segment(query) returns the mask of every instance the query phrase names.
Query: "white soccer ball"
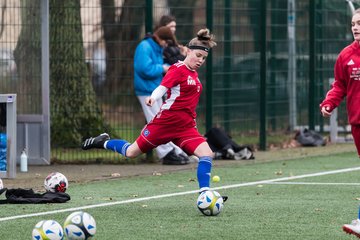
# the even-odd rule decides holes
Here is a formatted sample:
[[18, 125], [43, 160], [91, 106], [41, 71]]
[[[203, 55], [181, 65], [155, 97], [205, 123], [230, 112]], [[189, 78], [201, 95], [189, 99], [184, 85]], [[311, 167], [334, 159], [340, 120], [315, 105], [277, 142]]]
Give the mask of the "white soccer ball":
[[32, 239], [35, 240], [63, 240], [64, 238], [64, 234], [62, 226], [57, 222], [53, 220], [42, 220], [36, 224], [32, 232]]
[[96, 231], [96, 224], [95, 220], [89, 213], [81, 211], [76, 211], [78, 212], [74, 212], [67, 217], [64, 224], [64, 228], [65, 234], [69, 240], [83, 240], [90, 239], [95, 235]]
[[4, 188], [3, 182], [1, 178], [0, 179], [0, 190]]
[[50, 173], [45, 179], [44, 182], [44, 186], [46, 190], [46, 191], [55, 192], [64, 192], [67, 190], [68, 186], [68, 181], [66, 177], [61, 173], [57, 172], [52, 172], [54, 173]]
[[209, 191], [205, 191], [200, 194], [197, 200], [197, 206], [198, 208], [204, 215], [209, 216], [215, 216], [219, 214], [222, 210], [224, 205], [223, 203], [224, 203], [222, 196], [217, 192], [212, 190], [207, 190]]

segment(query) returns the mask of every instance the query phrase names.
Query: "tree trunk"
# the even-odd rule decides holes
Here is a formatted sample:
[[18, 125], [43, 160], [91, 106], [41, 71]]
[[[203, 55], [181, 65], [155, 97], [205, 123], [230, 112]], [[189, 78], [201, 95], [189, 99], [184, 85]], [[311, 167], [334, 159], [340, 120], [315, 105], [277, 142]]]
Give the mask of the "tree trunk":
[[42, 111], [41, 106], [41, 62], [40, 19], [40, 5], [39, 1], [33, 1], [21, 0], [21, 30], [16, 47], [14, 51], [14, 58], [16, 63], [18, 78], [17, 89], [18, 113], [23, 114], [41, 114]]
[[132, 93], [133, 69], [133, 65], [132, 60], [136, 46], [142, 37], [143, 18], [138, 17], [145, 14], [143, 12], [145, 0], [124, 0], [123, 4], [121, 8], [121, 13], [120, 17], [115, 14], [116, 9], [115, 7], [114, 0], [101, 0], [102, 16], [102, 25], [104, 32], [104, 36], [106, 56], [106, 80], [104, 90], [107, 94], [118, 91]]
[[108, 131], [107, 127], [104, 122], [102, 113], [98, 105], [89, 74], [89, 72], [85, 59], [82, 35], [80, 8], [80, 1], [76, 0], [50, 0], [50, 49], [51, 117], [51, 139], [53, 145], [70, 146], [78, 146], [82, 138], [92, 135], [96, 135], [104, 131]]

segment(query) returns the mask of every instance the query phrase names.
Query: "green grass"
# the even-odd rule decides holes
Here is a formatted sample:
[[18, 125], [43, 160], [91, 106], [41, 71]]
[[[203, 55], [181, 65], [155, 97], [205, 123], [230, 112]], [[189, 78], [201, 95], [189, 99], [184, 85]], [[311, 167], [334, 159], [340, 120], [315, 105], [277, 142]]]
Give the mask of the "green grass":
[[[298, 239], [355, 239], [341, 231], [341, 226], [356, 218], [360, 194], [359, 186], [339, 185], [286, 185], [280, 184], [257, 184], [237, 188], [219, 189], [219, 193], [230, 196], [223, 212], [215, 217], [205, 217], [196, 208], [195, 202], [197, 197], [195, 193], [89, 209], [85, 210], [97, 220], [97, 230], [96, 239], [106, 240], [121, 239], [198, 239], [207, 238], [230, 239], [275, 239], [279, 240]], [[24, 214], [35, 213], [88, 205], [135, 199], [163, 194], [197, 190], [196, 170], [152, 176], [135, 177], [93, 182], [82, 184], [71, 184], [68, 192], [72, 199], [68, 203], [62, 204], [30, 205], [1, 205], [0, 218]], [[358, 156], [353, 152], [327, 156], [306, 157], [268, 162], [251, 162], [244, 164], [235, 161], [231, 166], [213, 168], [213, 175], [219, 175], [222, 180], [218, 183], [212, 183], [212, 187], [219, 187], [235, 184], [287, 177], [360, 166]], [[30, 239], [33, 226], [42, 219], [55, 219], [61, 224], [71, 211], [41, 216], [0, 221], [1, 239]], [[358, 171], [298, 179], [292, 181], [299, 182], [328, 183], [359, 183], [360, 177]]]

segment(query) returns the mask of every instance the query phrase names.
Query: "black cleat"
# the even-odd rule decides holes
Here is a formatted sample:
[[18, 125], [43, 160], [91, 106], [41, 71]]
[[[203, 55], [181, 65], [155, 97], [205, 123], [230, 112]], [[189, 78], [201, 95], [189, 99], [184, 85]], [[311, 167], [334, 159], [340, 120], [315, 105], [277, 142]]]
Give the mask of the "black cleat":
[[98, 148], [103, 149], [105, 141], [110, 140], [110, 138], [109, 134], [105, 133], [103, 133], [96, 137], [92, 137], [88, 138], [81, 144], [81, 148], [84, 150], [88, 150], [94, 148]]
[[228, 196], [222, 196], [223, 200], [223, 202], [226, 202], [228, 200]]

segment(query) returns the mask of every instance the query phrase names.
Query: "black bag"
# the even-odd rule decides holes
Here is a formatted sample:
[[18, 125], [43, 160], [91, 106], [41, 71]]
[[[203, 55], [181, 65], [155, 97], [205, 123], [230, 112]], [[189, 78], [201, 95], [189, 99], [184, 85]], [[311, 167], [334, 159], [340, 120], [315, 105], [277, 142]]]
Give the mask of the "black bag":
[[0, 126], [2, 127], [6, 127], [6, 103], [0, 103]]
[[300, 130], [295, 136], [295, 139], [303, 146], [322, 146], [326, 145], [326, 141], [324, 139], [320, 134], [313, 130], [309, 130], [305, 128], [305, 129]]
[[205, 135], [205, 136], [210, 147], [215, 154], [215, 159], [233, 159], [237, 160], [246, 159], [254, 159], [253, 150], [249, 145], [239, 145], [231, 139], [231, 138], [225, 131], [220, 128], [212, 127]]
[[0, 200], [0, 204], [5, 204], [9, 203], [16, 204], [27, 204], [34, 203], [32, 204], [47, 203], [64, 203], [70, 200], [70, 196], [66, 193], [60, 192], [54, 192], [36, 193], [31, 189], [20, 189], [22, 188], [14, 189], [10, 189], [4, 188], [0, 190], [0, 195], [5, 192], [6, 200]]

